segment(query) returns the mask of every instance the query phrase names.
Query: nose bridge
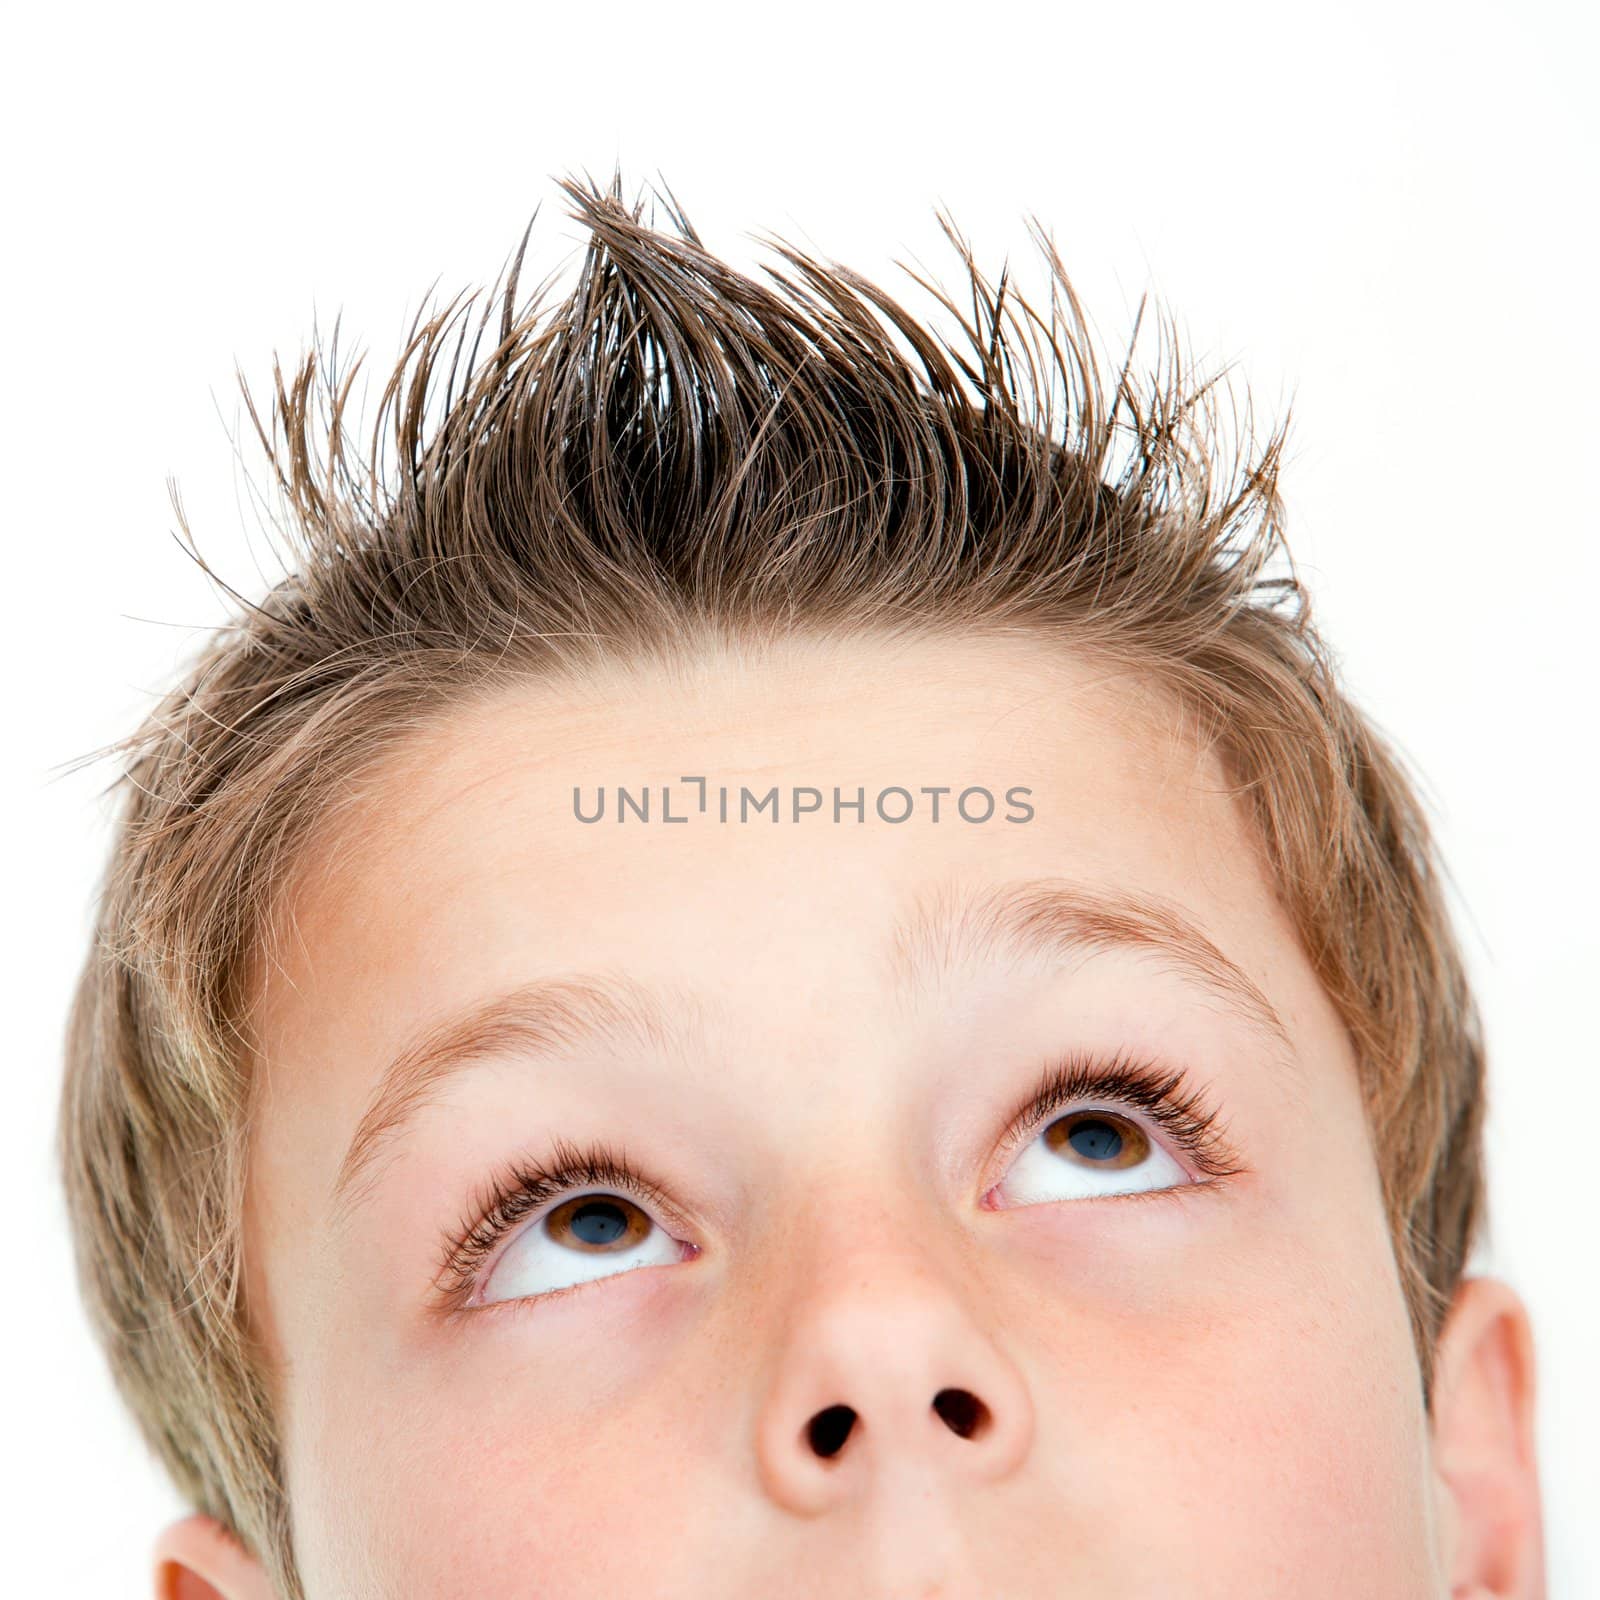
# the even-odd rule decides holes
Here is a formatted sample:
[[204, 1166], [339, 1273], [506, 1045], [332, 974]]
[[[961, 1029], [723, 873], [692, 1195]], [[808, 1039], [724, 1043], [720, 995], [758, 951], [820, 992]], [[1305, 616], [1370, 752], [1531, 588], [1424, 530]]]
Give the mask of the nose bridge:
[[1032, 1402], [1023, 1379], [983, 1314], [981, 1287], [972, 1281], [961, 1237], [930, 1199], [890, 1177], [851, 1178], [819, 1179], [795, 1225], [775, 1326], [780, 1328], [758, 1426], [757, 1450], [767, 1493], [793, 1512], [815, 1515], [830, 1504], [914, 1483], [924, 1500], [1014, 1472], [1034, 1434]]
[[960, 1325], [969, 1317], [956, 1240], [947, 1236], [935, 1208], [887, 1178], [873, 1186], [856, 1181], [821, 1186], [806, 1210], [806, 1239], [790, 1256], [793, 1267], [786, 1310], [790, 1335], [788, 1353], [837, 1383], [853, 1385], [892, 1356], [901, 1366], [938, 1364], [939, 1352], [960, 1338]]

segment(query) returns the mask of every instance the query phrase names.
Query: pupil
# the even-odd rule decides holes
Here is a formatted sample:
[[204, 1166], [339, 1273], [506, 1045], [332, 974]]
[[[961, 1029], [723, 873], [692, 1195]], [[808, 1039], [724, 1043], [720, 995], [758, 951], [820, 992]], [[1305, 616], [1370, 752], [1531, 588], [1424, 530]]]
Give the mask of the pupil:
[[1121, 1152], [1124, 1142], [1121, 1134], [1108, 1122], [1098, 1119], [1085, 1119], [1075, 1125], [1068, 1135], [1068, 1142], [1077, 1154], [1091, 1160], [1112, 1160]]
[[605, 1201], [594, 1201], [580, 1206], [572, 1215], [569, 1225], [577, 1237], [585, 1243], [596, 1245], [610, 1244], [626, 1232], [626, 1222], [616, 1205]]

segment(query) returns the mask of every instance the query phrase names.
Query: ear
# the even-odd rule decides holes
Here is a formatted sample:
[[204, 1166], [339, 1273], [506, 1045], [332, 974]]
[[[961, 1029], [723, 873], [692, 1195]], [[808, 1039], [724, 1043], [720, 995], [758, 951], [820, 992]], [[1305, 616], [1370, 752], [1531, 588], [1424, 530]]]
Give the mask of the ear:
[[171, 1525], [160, 1534], [155, 1550], [155, 1600], [275, 1600], [263, 1569], [228, 1530], [210, 1516], [194, 1514]]
[[1544, 1600], [1545, 1586], [1541, 1508], [1534, 1443], [1535, 1369], [1532, 1333], [1527, 1311], [1515, 1291], [1496, 1278], [1464, 1278], [1450, 1307], [1437, 1348], [1433, 1401], [1432, 1456], [1442, 1541], [1441, 1570], [1449, 1577], [1451, 1600]]

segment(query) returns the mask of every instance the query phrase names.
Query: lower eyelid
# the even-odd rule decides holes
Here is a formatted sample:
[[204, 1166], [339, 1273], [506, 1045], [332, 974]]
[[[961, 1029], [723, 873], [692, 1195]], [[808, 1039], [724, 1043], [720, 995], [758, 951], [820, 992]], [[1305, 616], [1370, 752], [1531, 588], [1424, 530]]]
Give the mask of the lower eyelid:
[[[492, 1305], [541, 1301], [593, 1284], [606, 1283], [652, 1267], [675, 1266], [702, 1253], [702, 1247], [683, 1237], [685, 1229], [674, 1221], [660, 1217], [658, 1202], [636, 1197], [621, 1186], [610, 1189], [590, 1185], [547, 1201], [502, 1234], [482, 1263], [473, 1268], [473, 1281], [464, 1298], [466, 1308], [486, 1308]], [[550, 1216], [574, 1201], [592, 1197], [623, 1199], [649, 1223], [648, 1229], [617, 1255], [618, 1265], [615, 1271], [598, 1271], [572, 1282], [523, 1294], [508, 1294], [487, 1298], [506, 1259], [528, 1234], [543, 1230]], [[669, 1244], [677, 1253], [677, 1261], [651, 1260], [625, 1264], [623, 1256], [650, 1245], [663, 1252]], [[563, 1253], [560, 1242], [546, 1239], [553, 1259], [559, 1261]], [[592, 1263], [597, 1257], [578, 1250], [567, 1250], [569, 1256]]]

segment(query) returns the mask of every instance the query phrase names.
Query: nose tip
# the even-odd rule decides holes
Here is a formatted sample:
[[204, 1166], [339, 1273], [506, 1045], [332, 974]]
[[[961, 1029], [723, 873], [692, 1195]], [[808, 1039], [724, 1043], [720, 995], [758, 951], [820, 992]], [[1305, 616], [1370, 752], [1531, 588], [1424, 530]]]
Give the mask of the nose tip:
[[[935, 1395], [931, 1403], [932, 1410], [952, 1433], [967, 1439], [978, 1437], [992, 1425], [992, 1416], [984, 1402], [968, 1390], [961, 1388], [944, 1388]], [[857, 1420], [857, 1413], [849, 1405], [831, 1405], [818, 1412], [808, 1424], [807, 1431], [811, 1448], [820, 1458], [829, 1459], [837, 1455], [844, 1446]]]
[[1031, 1448], [1036, 1420], [1029, 1386], [1004, 1348], [965, 1248], [942, 1240], [902, 1194], [889, 1206], [881, 1194], [856, 1194], [834, 1182], [798, 1231], [806, 1247], [789, 1255], [790, 1273], [771, 1281], [774, 1302], [762, 1308], [762, 1324], [782, 1330], [756, 1416], [755, 1445], [763, 1488], [773, 1503], [806, 1517], [853, 1500], [910, 1497], [919, 1505], [955, 1500], [1013, 1473]]
[[763, 1475], [769, 1495], [800, 1515], [813, 1515], [862, 1492], [875, 1480], [910, 1473], [972, 1483], [1004, 1477], [1025, 1454], [1031, 1435], [1031, 1417], [1023, 1401], [1010, 1405], [1004, 1418], [969, 1388], [946, 1385], [929, 1398], [915, 1429], [895, 1424], [887, 1407], [876, 1413], [838, 1401], [811, 1412], [802, 1428], [777, 1438], [769, 1431], [762, 1447]]

